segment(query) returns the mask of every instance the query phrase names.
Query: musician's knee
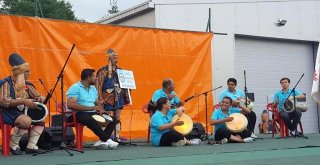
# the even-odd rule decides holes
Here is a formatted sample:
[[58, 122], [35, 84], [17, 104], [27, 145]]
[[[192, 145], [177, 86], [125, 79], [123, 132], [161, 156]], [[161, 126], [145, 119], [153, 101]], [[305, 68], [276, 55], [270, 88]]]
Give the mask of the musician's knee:
[[26, 115], [22, 114], [24, 115], [20, 115], [19, 118], [18, 116], [15, 122], [15, 125], [17, 125], [22, 128], [28, 128], [30, 127], [32, 122], [30, 117]]

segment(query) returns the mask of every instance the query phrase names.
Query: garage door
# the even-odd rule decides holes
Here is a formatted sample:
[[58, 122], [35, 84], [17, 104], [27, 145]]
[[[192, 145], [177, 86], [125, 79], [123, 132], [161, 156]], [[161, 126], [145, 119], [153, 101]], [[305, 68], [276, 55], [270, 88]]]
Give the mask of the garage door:
[[257, 123], [255, 132], [258, 132], [258, 124], [260, 121], [260, 114], [265, 108], [267, 101], [271, 102], [274, 94], [276, 91], [281, 89], [279, 81], [282, 77], [288, 77], [292, 81], [290, 86], [292, 89], [302, 74], [304, 73], [304, 76], [296, 88], [306, 94], [307, 98], [307, 103], [309, 108], [307, 112], [303, 113], [302, 118], [303, 126], [306, 133], [318, 133], [318, 124], [317, 107], [310, 96], [312, 84], [314, 69], [313, 52], [312, 43], [307, 42], [265, 39], [257, 38], [237, 37], [235, 41], [235, 75], [238, 82], [238, 89], [244, 89], [244, 69], [246, 72], [248, 92], [255, 94], [255, 105], [254, 109], [257, 114]]

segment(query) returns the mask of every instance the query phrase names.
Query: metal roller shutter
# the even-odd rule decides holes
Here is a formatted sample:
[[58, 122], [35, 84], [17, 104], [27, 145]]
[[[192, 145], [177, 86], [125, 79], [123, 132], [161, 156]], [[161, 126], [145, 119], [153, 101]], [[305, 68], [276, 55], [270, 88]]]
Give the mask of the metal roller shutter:
[[241, 37], [236, 37], [235, 44], [235, 77], [238, 81], [238, 89], [244, 89], [244, 69], [246, 72], [248, 92], [253, 92], [255, 95], [255, 103], [254, 110], [257, 115], [257, 122], [255, 132], [258, 132], [258, 123], [261, 121], [260, 116], [262, 111], [264, 110], [267, 103], [267, 98], [271, 103], [274, 93], [281, 88], [279, 81], [282, 77], [288, 77], [291, 81], [290, 87], [293, 88], [296, 83], [304, 72], [304, 76], [296, 88], [304, 93], [306, 93], [309, 110], [302, 114], [302, 121], [305, 133], [314, 133], [318, 132], [318, 124], [317, 107], [310, 95], [311, 91], [314, 69], [313, 52], [312, 43], [310, 42], [292, 41], [255, 38]]

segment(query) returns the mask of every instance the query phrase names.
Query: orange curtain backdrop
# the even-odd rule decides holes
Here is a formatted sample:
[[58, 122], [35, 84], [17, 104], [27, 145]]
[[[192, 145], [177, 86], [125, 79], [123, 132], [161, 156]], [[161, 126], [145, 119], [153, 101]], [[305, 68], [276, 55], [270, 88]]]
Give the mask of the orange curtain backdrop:
[[[122, 113], [121, 120], [122, 124], [121, 131], [122, 136], [137, 138], [145, 138], [147, 135], [147, 130], [149, 122], [149, 116], [141, 111], [141, 107], [150, 100], [154, 91], [161, 88], [162, 80], [168, 77], [173, 78], [176, 84], [176, 92], [182, 101], [190, 96], [212, 89], [211, 41], [213, 36], [212, 33], [137, 28], [83, 23], [16, 16], [0, 15], [0, 58], [1, 56], [0, 65], [1, 67], [0, 78], [3, 78], [11, 74], [8, 58], [11, 53], [16, 52], [23, 56], [24, 59], [30, 63], [31, 69], [31, 75], [30, 80], [45, 97], [46, 93], [38, 80], [40, 77], [44, 82], [45, 88], [52, 89], [63, 66], [73, 44], [77, 45], [76, 46], [64, 71], [64, 95], [70, 86], [80, 80], [80, 73], [83, 68], [93, 68], [97, 70], [101, 67], [107, 64], [106, 50], [110, 48], [114, 49], [119, 55], [119, 66], [124, 69], [133, 71], [137, 89], [131, 91], [133, 101], [133, 105], [125, 107]], [[203, 95], [186, 103], [187, 113], [196, 122], [202, 122], [205, 127], [205, 101]], [[60, 85], [59, 83], [51, 100], [50, 109], [51, 115], [57, 114], [56, 109], [56, 102], [60, 102], [61, 98]], [[208, 99], [208, 120], [212, 113], [212, 96], [209, 92]], [[88, 140], [93, 140], [97, 139], [90, 130], [85, 130], [84, 138]], [[49, 121], [47, 117], [47, 126]]]

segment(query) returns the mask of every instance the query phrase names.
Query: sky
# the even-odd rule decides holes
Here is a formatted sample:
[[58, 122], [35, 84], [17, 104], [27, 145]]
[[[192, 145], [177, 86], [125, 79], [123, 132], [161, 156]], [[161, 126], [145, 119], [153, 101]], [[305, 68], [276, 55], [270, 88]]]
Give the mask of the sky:
[[[64, 0], [71, 3], [73, 7], [71, 8], [74, 12], [76, 17], [84, 19], [88, 22], [94, 22], [100, 19], [108, 14], [108, 10], [111, 9], [110, 0]], [[118, 10], [122, 11], [137, 5], [144, 2], [149, 1], [147, 0], [117, 0]]]

